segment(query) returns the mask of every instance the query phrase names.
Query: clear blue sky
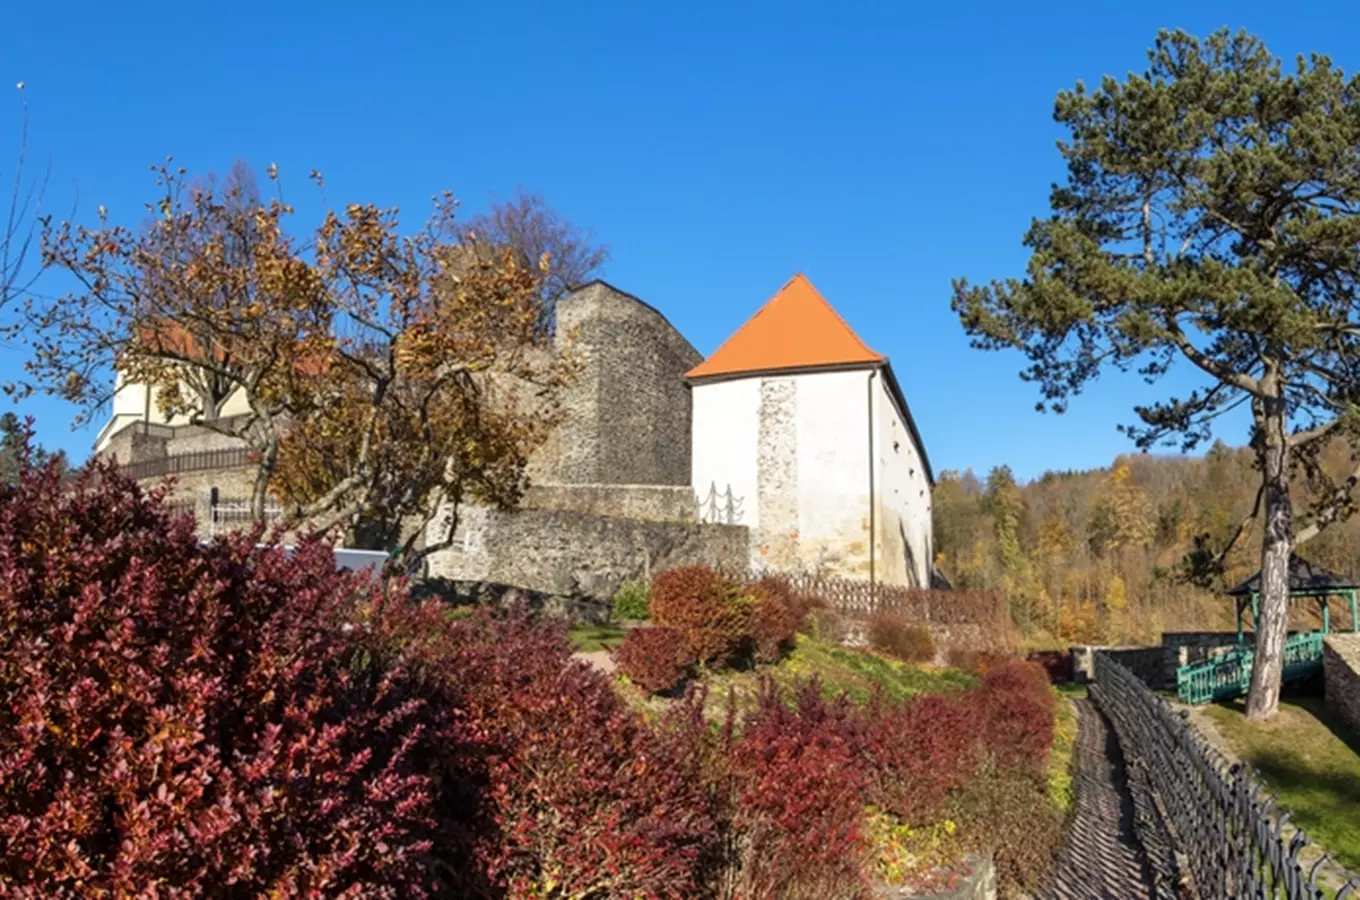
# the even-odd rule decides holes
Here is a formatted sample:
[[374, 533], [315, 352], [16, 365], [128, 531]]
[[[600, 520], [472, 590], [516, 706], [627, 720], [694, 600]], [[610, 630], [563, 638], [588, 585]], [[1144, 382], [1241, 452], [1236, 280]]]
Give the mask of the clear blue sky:
[[[473, 208], [524, 185], [596, 233], [612, 252], [606, 279], [658, 306], [702, 352], [710, 352], [797, 270], [806, 273], [871, 345], [891, 357], [937, 470], [1011, 464], [1019, 476], [1105, 464], [1131, 446], [1115, 429], [1136, 402], [1157, 396], [1132, 376], [1109, 376], [1062, 417], [1034, 413], [1035, 391], [1018, 380], [1019, 356], [973, 351], [949, 308], [950, 279], [1017, 275], [1027, 259], [1018, 241], [1032, 216], [1044, 214], [1049, 184], [1062, 175], [1051, 114], [1054, 95], [1076, 81], [1141, 69], [1158, 27], [1181, 27], [1202, 34], [1224, 24], [1256, 32], [1283, 58], [1317, 49], [1351, 71], [1360, 65], [1360, 13], [1350, 3], [1144, 2], [1135, 4], [626, 2], [373, 4], [333, 0], [327, 4], [9, 3], [0, 19], [0, 174], [7, 175], [19, 109], [15, 81], [28, 83], [33, 151], [53, 166], [48, 207], [63, 216], [79, 193], [78, 218], [105, 204], [113, 218], [134, 223], [154, 189], [146, 166], [170, 154], [193, 172], [224, 172], [240, 157], [261, 170], [274, 160], [299, 194], [312, 167], [325, 173], [330, 202], [374, 201], [423, 218], [430, 194], [447, 187]], [[50, 401], [29, 401], [42, 441], [84, 459], [96, 430], [69, 431], [70, 410]], [[0, 379], [11, 377], [20, 364], [13, 349], [1, 350]], [[1238, 419], [1222, 435], [1233, 443], [1246, 439]]]

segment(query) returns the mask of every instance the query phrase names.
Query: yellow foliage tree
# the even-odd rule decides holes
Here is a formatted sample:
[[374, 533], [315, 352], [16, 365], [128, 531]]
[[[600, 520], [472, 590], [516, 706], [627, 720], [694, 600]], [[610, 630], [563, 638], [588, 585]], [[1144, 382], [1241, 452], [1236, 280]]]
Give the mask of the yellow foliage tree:
[[[29, 312], [33, 383], [93, 411], [107, 399], [114, 368], [128, 380], [156, 387], [163, 411], [240, 440], [258, 464], [251, 504], [261, 518], [269, 495], [283, 499], [291, 525], [319, 530], [344, 529], [366, 546], [392, 551], [410, 567], [451, 540], [458, 507], [465, 498], [505, 506], [519, 499], [528, 455], [561, 416], [556, 397], [573, 369], [546, 328], [544, 279], [555, 271], [547, 254], [528, 262], [513, 248], [483, 247], [454, 222], [456, 203], [448, 192], [437, 196], [429, 219], [416, 231], [403, 230], [396, 210], [358, 203], [327, 213], [317, 230], [299, 241], [285, 227], [294, 210], [279, 199], [261, 201], [253, 180], [233, 179], [221, 190], [187, 183], [184, 170], [160, 166], [153, 220], [140, 233], [101, 221], [93, 228], [63, 223], [44, 235], [44, 262], [74, 275], [78, 290], [56, 303], [34, 299]], [[223, 420], [220, 407], [232, 395], [244, 401], [247, 413]], [[446, 518], [444, 542], [421, 543], [437, 515]]]

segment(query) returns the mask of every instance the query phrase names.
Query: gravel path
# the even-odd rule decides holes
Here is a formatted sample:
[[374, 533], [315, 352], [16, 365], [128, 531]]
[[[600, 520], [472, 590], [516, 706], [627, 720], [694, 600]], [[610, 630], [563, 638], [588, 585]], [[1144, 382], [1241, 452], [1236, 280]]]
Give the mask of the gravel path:
[[1047, 887], [1039, 895], [1039, 900], [1143, 900], [1154, 896], [1151, 869], [1134, 830], [1135, 808], [1128, 789], [1118, 742], [1101, 713], [1089, 699], [1074, 700], [1078, 713], [1076, 808], [1065, 846], [1048, 877]]
[[616, 665], [609, 650], [601, 650], [589, 652], [578, 652], [573, 654], [573, 658], [584, 661], [593, 667], [606, 674], [612, 674], [616, 669]]

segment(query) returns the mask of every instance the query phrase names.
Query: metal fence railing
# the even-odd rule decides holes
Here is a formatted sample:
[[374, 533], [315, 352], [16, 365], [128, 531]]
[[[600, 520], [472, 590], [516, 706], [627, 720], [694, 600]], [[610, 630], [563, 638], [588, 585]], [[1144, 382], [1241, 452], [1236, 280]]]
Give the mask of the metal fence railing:
[[704, 524], [722, 524], [733, 525], [742, 524], [744, 499], [734, 495], [730, 484], [724, 492], [719, 492], [715, 483], [711, 483], [707, 496], [701, 496], [696, 493], [695, 499], [696, 505], [695, 520]]
[[[208, 535], [212, 537], [252, 526], [256, 521], [250, 500], [221, 502], [212, 505], [209, 510]], [[264, 522], [271, 525], [278, 521], [282, 515], [283, 509], [277, 504], [271, 501], [264, 510]]]
[[[1289, 815], [1278, 809], [1258, 776], [1240, 764], [1229, 765], [1186, 720], [1128, 670], [1106, 654], [1097, 653], [1092, 696], [1113, 725], [1130, 772], [1130, 788], [1153, 793], [1152, 806], [1160, 812], [1176, 857], [1177, 876], [1192, 883], [1194, 895], [1203, 898], [1278, 898], [1282, 900], [1318, 900], [1326, 896], [1315, 880], [1327, 857], [1323, 856], [1305, 871], [1299, 856], [1310, 840], [1303, 830], [1285, 833]], [[1338, 900], [1360, 900], [1354, 882], [1335, 895]]]
[[252, 465], [249, 448], [235, 447], [194, 452], [149, 460], [118, 467], [121, 473], [134, 480], [140, 480], [193, 472], [246, 467]]

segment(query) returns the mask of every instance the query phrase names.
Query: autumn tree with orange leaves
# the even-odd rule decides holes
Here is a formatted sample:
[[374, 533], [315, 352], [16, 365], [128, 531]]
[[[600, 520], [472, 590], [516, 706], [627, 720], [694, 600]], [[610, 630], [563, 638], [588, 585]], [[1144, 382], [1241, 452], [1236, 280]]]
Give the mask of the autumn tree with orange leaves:
[[[251, 508], [262, 519], [270, 496], [282, 502], [289, 528], [343, 531], [351, 543], [391, 551], [408, 569], [449, 542], [422, 543], [427, 530], [451, 536], [460, 502], [513, 505], [523, 491], [526, 457], [560, 418], [558, 393], [571, 374], [570, 361], [542, 329], [543, 279], [552, 266], [546, 254], [528, 265], [515, 247], [469, 246], [468, 234], [455, 220], [456, 203], [447, 192], [434, 198], [434, 211], [418, 232], [402, 233], [397, 210], [357, 203], [329, 213], [307, 239], [294, 238], [286, 226], [295, 211], [278, 196], [263, 201], [249, 176], [236, 172], [222, 186], [188, 181], [185, 170], [154, 166], [160, 197], [140, 231], [101, 221], [92, 228], [65, 222], [44, 234], [43, 261], [74, 276], [80, 287], [57, 301], [28, 300], [29, 382], [19, 389], [52, 392], [79, 405], [86, 422], [112, 394], [115, 369], [127, 381], [153, 386], [161, 411], [237, 439], [250, 449], [256, 468]], [[233, 396], [244, 402], [245, 415], [221, 417], [222, 405]], [[427, 528], [442, 515], [441, 529]]]

